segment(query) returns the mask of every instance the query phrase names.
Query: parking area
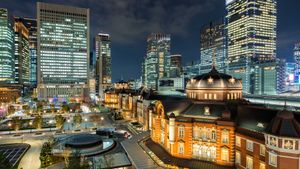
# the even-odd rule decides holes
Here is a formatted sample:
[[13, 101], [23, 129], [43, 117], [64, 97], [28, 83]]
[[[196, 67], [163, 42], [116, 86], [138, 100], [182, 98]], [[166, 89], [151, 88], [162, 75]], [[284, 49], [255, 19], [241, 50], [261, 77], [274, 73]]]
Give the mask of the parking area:
[[11, 164], [13, 166], [14, 166], [20, 161], [22, 157], [29, 148], [31, 146], [28, 144], [21, 144], [17, 143], [15, 144], [0, 144], [0, 153], [2, 153]]

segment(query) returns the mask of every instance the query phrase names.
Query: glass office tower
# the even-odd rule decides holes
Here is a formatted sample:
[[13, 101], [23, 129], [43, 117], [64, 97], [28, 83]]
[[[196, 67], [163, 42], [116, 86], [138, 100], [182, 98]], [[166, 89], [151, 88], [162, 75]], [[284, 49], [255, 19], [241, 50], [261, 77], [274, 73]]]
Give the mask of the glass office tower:
[[28, 29], [29, 33], [28, 39], [29, 43], [29, 80], [31, 87], [36, 87], [37, 85], [37, 23], [36, 19], [26, 18], [19, 17], [15, 17], [15, 20], [19, 21], [17, 22], [22, 22], [27, 29]]
[[28, 86], [29, 85], [30, 67], [29, 46], [29, 31], [22, 21], [17, 18], [14, 18], [14, 29], [15, 49], [15, 82], [19, 84]]
[[298, 72], [299, 74], [300, 70], [300, 42], [298, 43], [296, 43], [294, 49], [294, 58], [296, 66], [296, 72]]
[[0, 8], [0, 66], [0, 84], [5, 84], [14, 83], [14, 73], [15, 69], [14, 64], [14, 34], [10, 23], [8, 17], [8, 13], [7, 9]]
[[223, 18], [220, 19], [209, 23], [209, 24], [202, 27], [200, 33], [200, 74], [207, 73], [211, 70], [213, 63], [219, 72], [225, 73], [226, 71], [227, 66], [226, 62], [227, 56], [226, 35], [224, 20]]
[[226, 0], [226, 4], [227, 14], [226, 18], [228, 35], [228, 58], [229, 74], [242, 79], [243, 83], [243, 92], [248, 93], [254, 93], [255, 88], [253, 80], [255, 75], [255, 67], [266, 62], [275, 62], [276, 54], [276, 34], [277, 22], [276, 24], [277, 16], [277, 4], [276, 0]]
[[37, 3], [38, 43], [38, 96], [40, 99], [44, 99], [56, 97], [62, 99], [71, 98], [82, 99], [89, 94], [87, 90], [88, 88], [88, 74], [89, 52], [89, 9], [66, 6], [39, 2]]
[[111, 86], [112, 80], [112, 67], [111, 58], [111, 42], [110, 35], [108, 34], [99, 33], [95, 38], [95, 45], [96, 65], [96, 94], [101, 98], [99, 99], [104, 99], [104, 90]]
[[167, 77], [169, 76], [170, 68], [170, 46], [171, 38], [169, 34], [153, 33], [148, 36], [147, 41], [147, 52], [146, 57], [144, 63], [144, 70], [145, 76], [144, 85], [155, 90], [157, 89], [158, 83], [158, 79], [163, 77]]

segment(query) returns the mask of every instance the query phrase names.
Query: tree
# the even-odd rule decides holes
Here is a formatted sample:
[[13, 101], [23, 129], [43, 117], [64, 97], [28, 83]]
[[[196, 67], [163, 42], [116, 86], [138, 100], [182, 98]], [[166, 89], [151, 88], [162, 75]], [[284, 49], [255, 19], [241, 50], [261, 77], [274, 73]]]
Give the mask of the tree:
[[87, 159], [74, 156], [75, 157], [69, 157], [69, 161], [68, 165], [66, 165], [65, 169], [89, 169], [90, 167]]
[[63, 104], [62, 107], [62, 111], [65, 112], [65, 113], [70, 111], [70, 109], [68, 105], [67, 104]]
[[97, 114], [94, 114], [90, 116], [90, 120], [93, 124], [95, 128], [100, 121], [101, 123], [101, 116]]
[[64, 168], [68, 168], [70, 163], [68, 162], [70, 162], [69, 159], [70, 161], [71, 149], [66, 147], [63, 151], [62, 155], [63, 157], [65, 162], [65, 166], [67, 166]]
[[0, 156], [0, 168], [3, 169], [1, 168], [6, 169], [11, 169], [12, 167], [10, 163], [2, 153], [1, 151]]
[[21, 125], [21, 118], [19, 117], [13, 117], [11, 121], [12, 122], [11, 126], [16, 130], [14, 131], [18, 131], [20, 129]]
[[77, 129], [79, 127], [82, 122], [82, 116], [79, 114], [75, 114], [75, 116], [73, 117], [73, 121], [75, 124]]
[[10, 105], [8, 108], [8, 114], [12, 114], [16, 111], [15, 110], [14, 106]]
[[42, 128], [43, 120], [42, 116], [41, 115], [37, 115], [34, 119], [33, 122], [33, 126], [37, 129], [41, 129]]
[[62, 128], [62, 127], [64, 123], [64, 117], [63, 119], [62, 115], [57, 115], [55, 116], [56, 124], [56, 128], [60, 128], [58, 129]]

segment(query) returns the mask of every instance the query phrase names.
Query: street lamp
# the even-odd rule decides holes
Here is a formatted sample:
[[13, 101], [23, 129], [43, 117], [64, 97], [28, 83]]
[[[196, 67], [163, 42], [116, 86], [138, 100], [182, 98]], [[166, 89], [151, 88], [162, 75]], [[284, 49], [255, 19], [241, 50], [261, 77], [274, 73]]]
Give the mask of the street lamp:
[[103, 126], [103, 122], [104, 118], [103, 116], [100, 118], [101, 122], [101, 126]]
[[70, 130], [70, 119], [67, 120], [68, 124], [68, 130]]
[[88, 119], [86, 118], [84, 119], [85, 123], [85, 129], [87, 129], [87, 123]]

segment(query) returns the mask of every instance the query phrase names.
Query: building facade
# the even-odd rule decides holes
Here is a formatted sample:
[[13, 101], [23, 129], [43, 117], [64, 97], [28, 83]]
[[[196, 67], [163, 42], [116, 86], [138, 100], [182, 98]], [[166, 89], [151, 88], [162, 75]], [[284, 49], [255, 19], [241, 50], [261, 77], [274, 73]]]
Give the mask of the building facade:
[[29, 46], [29, 31], [23, 22], [17, 18], [14, 18], [14, 31], [15, 37], [14, 35], [15, 49], [15, 83], [28, 86], [30, 83], [30, 65]]
[[277, 24], [277, 0], [259, 0], [255, 1], [241, 0], [226, 0], [227, 17], [226, 15], [228, 42], [228, 63], [229, 73], [238, 78], [243, 79], [243, 91], [246, 93], [254, 93], [253, 81], [252, 81], [254, 74], [254, 65], [256, 66], [266, 61], [275, 60], [276, 56], [276, 42], [277, 34], [276, 36]]
[[180, 77], [182, 73], [182, 58], [181, 54], [174, 54], [170, 56], [170, 64], [169, 73], [168, 77], [173, 78]]
[[184, 66], [183, 67], [183, 75], [190, 79], [195, 76], [201, 74], [199, 73], [200, 71], [200, 61], [196, 61], [194, 62], [188, 63]]
[[300, 117], [297, 112], [289, 112], [285, 108], [280, 110], [272, 109], [260, 104], [254, 104], [243, 99], [242, 89], [243, 89], [241, 80], [229, 75], [218, 72], [214, 67], [210, 72], [192, 78], [188, 83], [186, 89], [186, 97], [170, 96], [164, 96], [149, 92], [147, 88], [141, 90], [138, 95], [132, 97], [132, 93], [121, 93], [117, 99], [119, 110], [127, 110], [125, 114], [127, 118], [142, 126], [141, 129], [150, 131], [150, 139], [162, 149], [179, 160], [184, 159], [193, 161], [198, 160], [203, 163], [209, 163], [218, 166], [226, 166], [230, 168], [246, 169], [298, 169], [300, 166], [299, 160], [300, 156]]
[[226, 35], [225, 22], [223, 18], [220, 19], [216, 21], [212, 22], [209, 23], [209, 24], [202, 27], [200, 33], [200, 74], [209, 72], [211, 69], [211, 65], [213, 65], [214, 64], [217, 69], [221, 72], [225, 73], [227, 68], [227, 54]]
[[0, 9], [0, 66], [1, 64], [0, 71], [0, 83], [3, 84], [7, 84], [14, 83], [14, 79], [15, 75], [14, 76], [15, 71], [14, 54], [14, 35], [11, 23], [10, 22], [8, 17], [8, 13], [7, 9], [1, 8]]
[[56, 97], [60, 99], [64, 99], [70, 97], [81, 99], [85, 99], [88, 94], [88, 84], [89, 46], [89, 9], [66, 6], [61, 5], [37, 2], [37, 20], [38, 36], [37, 34], [38, 50], [38, 99], [46, 99]]
[[296, 43], [294, 47], [294, 60], [296, 64], [296, 72], [300, 72], [300, 42], [298, 43]]
[[145, 86], [149, 87], [147, 88], [157, 89], [158, 79], [169, 75], [170, 65], [170, 54], [171, 36], [167, 34], [153, 33], [148, 36], [147, 41], [147, 53], [146, 57], [144, 61], [144, 76], [145, 80], [143, 80]]
[[96, 65], [96, 92], [100, 99], [104, 99], [104, 90], [105, 90], [111, 86], [112, 82], [112, 72], [111, 43], [110, 35], [109, 34], [105, 34], [99, 33], [95, 38], [95, 45]]
[[29, 64], [29, 80], [31, 87], [36, 87], [37, 85], [37, 23], [36, 19], [28, 18], [15, 17], [15, 20], [19, 21], [17, 22], [22, 22], [24, 26], [28, 29], [29, 33], [28, 35], [29, 47], [29, 59], [30, 57]]

